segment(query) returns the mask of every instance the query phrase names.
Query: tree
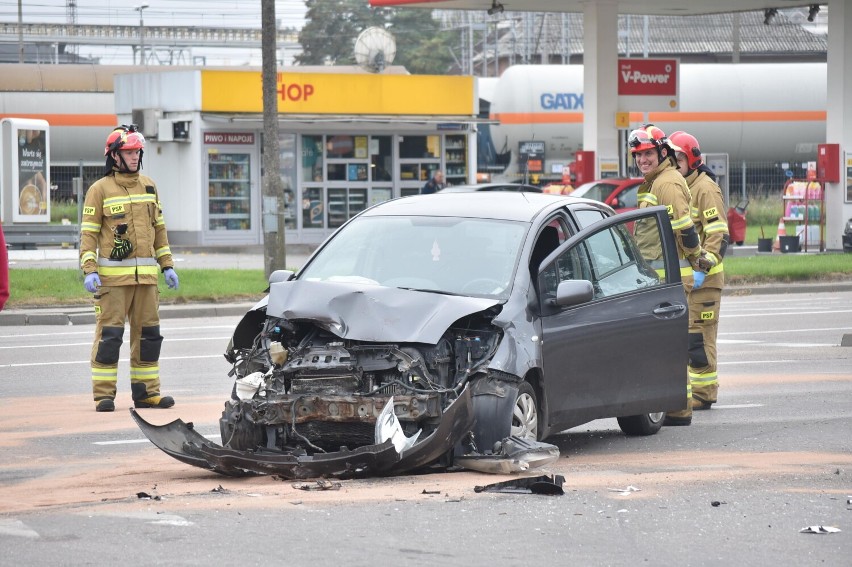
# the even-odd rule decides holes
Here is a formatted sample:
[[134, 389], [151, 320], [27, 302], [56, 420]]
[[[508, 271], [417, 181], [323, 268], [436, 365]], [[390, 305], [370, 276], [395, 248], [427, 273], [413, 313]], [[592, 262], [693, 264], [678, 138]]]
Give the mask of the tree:
[[440, 22], [433, 18], [431, 11], [415, 9], [371, 9], [365, 0], [307, 0], [307, 22], [298, 37], [304, 51], [294, 59], [298, 65], [354, 65], [354, 43], [358, 35], [365, 29], [372, 26], [382, 27], [394, 35], [397, 41], [397, 50], [393, 65], [403, 65], [409, 72], [417, 74], [445, 74], [453, 61], [449, 48], [451, 38], [450, 32], [442, 31]]

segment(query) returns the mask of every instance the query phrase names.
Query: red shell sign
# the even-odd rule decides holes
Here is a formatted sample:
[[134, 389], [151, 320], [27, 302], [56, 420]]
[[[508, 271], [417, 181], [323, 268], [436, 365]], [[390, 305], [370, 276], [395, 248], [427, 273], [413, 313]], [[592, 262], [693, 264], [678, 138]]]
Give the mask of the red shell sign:
[[618, 70], [618, 95], [677, 96], [677, 77], [678, 63], [676, 59], [619, 59]]

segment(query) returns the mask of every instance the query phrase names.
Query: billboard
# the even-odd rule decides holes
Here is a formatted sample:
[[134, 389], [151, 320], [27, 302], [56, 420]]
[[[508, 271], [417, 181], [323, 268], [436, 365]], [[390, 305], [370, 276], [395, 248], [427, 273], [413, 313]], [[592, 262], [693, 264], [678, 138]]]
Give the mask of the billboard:
[[678, 110], [679, 102], [679, 59], [665, 59], [621, 58], [618, 62], [618, 102], [619, 110], [623, 112], [636, 111], [642, 112], [655, 111], [673, 111]]
[[50, 190], [49, 125], [43, 120], [8, 118], [2, 120], [2, 142], [0, 152], [2, 156], [2, 178], [3, 184], [0, 208], [4, 222], [11, 218], [12, 222], [29, 223], [48, 223], [50, 219]]

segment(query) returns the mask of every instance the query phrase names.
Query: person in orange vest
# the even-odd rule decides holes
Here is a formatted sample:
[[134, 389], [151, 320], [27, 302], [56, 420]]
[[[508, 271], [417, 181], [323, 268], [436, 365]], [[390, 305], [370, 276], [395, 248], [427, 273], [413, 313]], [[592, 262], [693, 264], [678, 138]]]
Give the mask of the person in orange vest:
[[682, 131], [671, 133], [669, 139], [676, 148], [677, 168], [686, 180], [690, 190], [692, 220], [698, 232], [704, 253], [699, 260], [701, 271], [691, 284], [686, 285], [690, 319], [689, 326], [689, 356], [688, 371], [692, 389], [692, 409], [709, 409], [717, 400], [719, 384], [717, 370], [717, 337], [719, 312], [724, 279], [723, 261], [730, 239], [722, 192], [716, 182], [714, 173], [704, 164], [698, 141], [694, 136]]
[[161, 207], [154, 180], [140, 173], [145, 140], [135, 125], [117, 127], [108, 135], [105, 146], [106, 174], [91, 186], [86, 193], [81, 228], [80, 265], [85, 276], [84, 288], [94, 294], [96, 318], [95, 336], [91, 357], [91, 374], [96, 412], [113, 412], [117, 386], [117, 369], [126, 320], [130, 321], [130, 375], [132, 399], [136, 408], [169, 408], [175, 404], [173, 397], [160, 395], [159, 357], [163, 338], [160, 334], [158, 276], [161, 270], [169, 288], [178, 289], [179, 283], [170, 249]]
[[[690, 196], [687, 184], [677, 169], [674, 150], [664, 132], [651, 123], [631, 132], [628, 139], [628, 145], [637, 167], [645, 179], [638, 191], [639, 209], [659, 205], [667, 207], [670, 221], [677, 245], [680, 264], [681, 278], [685, 285], [692, 285], [693, 277], [701, 277], [698, 262], [703, 253], [690, 211]], [[645, 259], [653, 264], [663, 258], [656, 224], [647, 225], [637, 221], [634, 232], [637, 243]], [[691, 382], [686, 375], [687, 395], [685, 409], [667, 412], [663, 425], [690, 425], [692, 420], [692, 403]]]

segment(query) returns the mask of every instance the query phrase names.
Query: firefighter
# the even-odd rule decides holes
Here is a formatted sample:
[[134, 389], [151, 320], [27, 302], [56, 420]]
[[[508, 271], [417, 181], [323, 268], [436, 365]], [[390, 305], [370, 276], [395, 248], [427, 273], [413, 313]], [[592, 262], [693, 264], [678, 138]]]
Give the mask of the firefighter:
[[[677, 245], [680, 262], [681, 278], [685, 286], [692, 284], [693, 274], [699, 271], [698, 261], [702, 254], [699, 238], [690, 214], [690, 194], [686, 182], [677, 169], [674, 150], [664, 132], [651, 123], [631, 132], [628, 139], [628, 144], [636, 165], [645, 179], [638, 191], [639, 208], [661, 205], [666, 206]], [[635, 235], [643, 256], [653, 264], [662, 260], [662, 251], [656, 225], [636, 222]], [[692, 398], [690, 381], [687, 375], [687, 399], [683, 410], [667, 412], [663, 425], [690, 425], [692, 418]]]
[[91, 357], [91, 372], [96, 412], [114, 412], [117, 383], [117, 369], [126, 320], [130, 321], [130, 375], [132, 399], [136, 408], [170, 408], [175, 402], [171, 396], [160, 396], [159, 357], [163, 338], [160, 333], [158, 306], [159, 301], [158, 274], [162, 269], [168, 288], [177, 289], [179, 284], [168, 242], [161, 206], [154, 181], [140, 172], [145, 140], [135, 125], [121, 125], [108, 135], [105, 146], [106, 174], [88, 189], [85, 200], [81, 228], [80, 262], [86, 290], [95, 295], [96, 328]]
[[698, 141], [694, 136], [682, 131], [671, 133], [670, 141], [679, 148], [676, 155], [679, 170], [686, 180], [691, 194], [691, 213], [693, 222], [697, 229], [704, 254], [699, 260], [702, 274], [706, 274], [700, 284], [701, 275], [686, 287], [689, 309], [689, 363], [688, 370], [692, 388], [692, 409], [709, 409], [717, 400], [718, 385], [716, 344], [721, 296], [724, 280], [723, 259], [730, 240], [722, 192], [712, 171], [704, 164]]

